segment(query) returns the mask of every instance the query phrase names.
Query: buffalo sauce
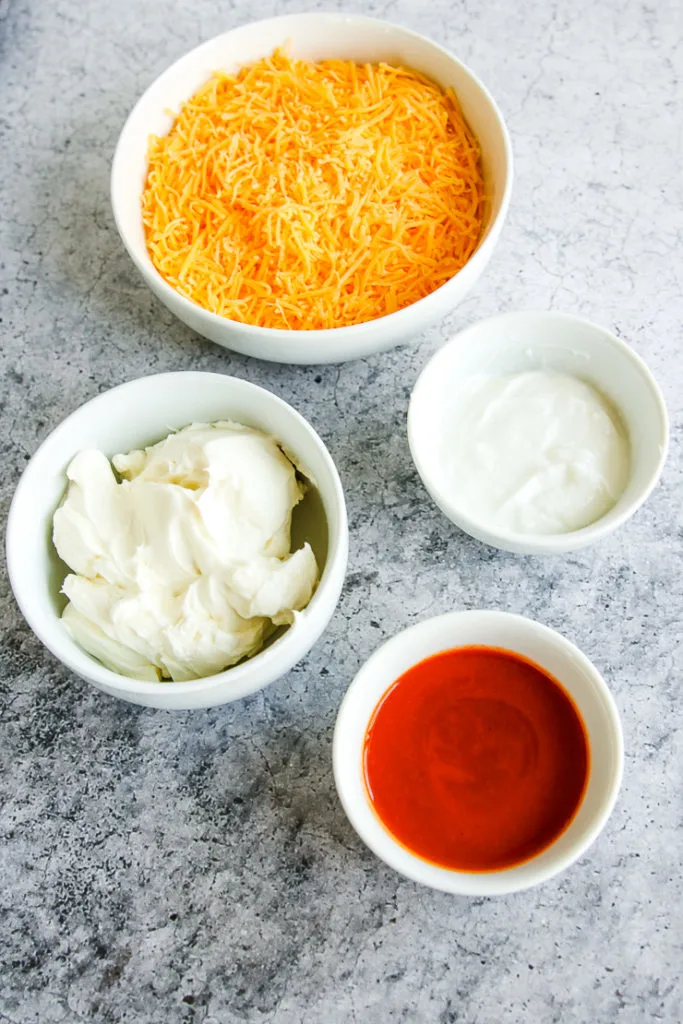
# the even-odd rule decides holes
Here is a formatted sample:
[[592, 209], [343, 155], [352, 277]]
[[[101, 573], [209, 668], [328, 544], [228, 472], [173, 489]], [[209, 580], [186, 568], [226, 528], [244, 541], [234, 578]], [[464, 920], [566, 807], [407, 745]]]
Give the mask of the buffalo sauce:
[[540, 667], [513, 652], [474, 645], [442, 652], [414, 665], [393, 684], [376, 707], [365, 735], [364, 767], [367, 790], [378, 817], [394, 838], [416, 855], [439, 866], [463, 871], [491, 871], [514, 867], [547, 849], [570, 824], [583, 798], [588, 781], [590, 754], [585, 727], [573, 702], [561, 685]]

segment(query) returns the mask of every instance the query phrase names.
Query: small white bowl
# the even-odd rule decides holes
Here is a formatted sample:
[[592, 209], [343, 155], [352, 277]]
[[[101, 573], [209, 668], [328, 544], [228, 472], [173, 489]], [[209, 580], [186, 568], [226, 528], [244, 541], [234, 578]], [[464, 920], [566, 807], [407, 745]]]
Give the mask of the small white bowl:
[[[234, 351], [275, 362], [305, 364], [346, 361], [387, 349], [419, 333], [451, 311], [475, 285], [490, 258], [501, 231], [509, 203], [512, 181], [512, 152], [508, 133], [497, 105], [482, 83], [467, 67], [439, 45], [403, 27], [361, 16], [332, 13], [305, 13], [274, 18], [242, 26], [210, 40], [179, 59], [151, 85], [135, 106], [121, 133], [112, 165], [111, 194], [114, 217], [124, 245], [148, 286], [175, 315], [200, 334]], [[444, 87], [454, 87], [469, 125], [479, 139], [490, 202], [486, 225], [478, 248], [463, 269], [434, 293], [395, 313], [360, 325], [325, 330], [291, 331], [240, 324], [210, 312], [182, 296], [167, 283], [152, 264], [146, 246], [141, 213], [141, 196], [147, 172], [149, 135], [166, 135], [174, 120], [168, 113], [177, 109], [218, 69], [235, 72], [239, 67], [265, 56], [288, 43], [294, 57], [310, 60], [351, 59], [360, 62], [397, 62], [424, 73]]]
[[[377, 650], [363, 666], [346, 693], [337, 717], [333, 746], [334, 777], [340, 800], [354, 829], [371, 850], [396, 871], [417, 882], [442, 891], [471, 896], [494, 896], [522, 890], [547, 880], [564, 870], [585, 852], [603, 828], [616, 802], [623, 771], [623, 738], [618, 712], [610, 690], [594, 666], [574, 645], [554, 631], [530, 619], [499, 611], [470, 611], [452, 613], [428, 619], [396, 635]], [[406, 850], [381, 823], [371, 804], [364, 779], [363, 755], [366, 731], [375, 708], [386, 691], [408, 668], [441, 651], [469, 645], [496, 647], [515, 652], [538, 664], [562, 684], [577, 706], [587, 731], [590, 751], [590, 769], [587, 790], [572, 822], [553, 844], [534, 858], [509, 869], [486, 872], [463, 872], [437, 866]]]
[[[348, 550], [348, 530], [345, 503], [340, 479], [329, 452], [313, 428], [292, 407], [263, 388], [229, 376], [199, 372], [175, 372], [143, 377], [107, 391], [77, 409], [48, 436], [26, 467], [14, 495], [8, 521], [6, 545], [9, 576], [17, 602], [31, 628], [50, 651], [70, 669], [102, 691], [136, 704], [169, 709], [186, 709], [221, 705], [254, 692], [278, 679], [306, 655], [325, 629], [337, 605], [345, 574]], [[59, 593], [68, 568], [60, 561], [52, 543], [52, 517], [66, 490], [66, 468], [77, 451], [95, 447], [109, 456], [158, 442], [173, 430], [195, 422], [212, 422], [228, 418], [266, 431], [290, 451], [313, 486], [293, 514], [293, 540], [296, 547], [308, 538], [317, 556], [322, 576], [313, 598], [291, 627], [263, 651], [241, 664], [213, 676], [186, 682], [152, 682], [127, 678], [104, 667], [73, 641], [59, 618], [66, 600]]]
[[[628, 520], [648, 497], [660, 477], [668, 447], [668, 417], [661, 391], [645, 363], [626, 343], [607, 330], [579, 317], [556, 312], [512, 312], [477, 322], [456, 335], [434, 355], [421, 374], [411, 396], [407, 427], [411, 454], [424, 485], [439, 508], [456, 525], [475, 538], [500, 549], [523, 554], [548, 554], [574, 551], [602, 539]], [[602, 518], [579, 530], [551, 535], [514, 533], [479, 520], [459, 505], [451, 489], [445, 486], [445, 476], [439, 452], [454, 402], [454, 384], [473, 374], [511, 374], [540, 369], [573, 375], [595, 386], [617, 409], [629, 435], [631, 463], [627, 484], [619, 500]]]

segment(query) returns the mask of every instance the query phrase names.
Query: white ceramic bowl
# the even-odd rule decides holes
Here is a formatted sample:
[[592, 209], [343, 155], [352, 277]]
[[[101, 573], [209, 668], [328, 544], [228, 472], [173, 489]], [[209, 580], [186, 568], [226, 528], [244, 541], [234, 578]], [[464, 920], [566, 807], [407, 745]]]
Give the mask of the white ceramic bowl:
[[[493, 896], [521, 890], [540, 883], [561, 872], [584, 853], [605, 825], [617, 798], [623, 770], [623, 740], [618, 712], [610, 691], [597, 670], [573, 644], [554, 631], [528, 618], [497, 611], [455, 612], [424, 621], [391, 638], [370, 657], [349, 687], [338, 713], [333, 746], [334, 777], [343, 808], [359, 836], [376, 855], [404, 876], [438, 890], [472, 896]], [[535, 662], [559, 681], [573, 699], [581, 715], [588, 734], [590, 750], [590, 771], [587, 789], [579, 809], [566, 831], [546, 850], [517, 867], [489, 872], [462, 872], [439, 867], [406, 850], [382, 824], [371, 806], [364, 779], [363, 759], [365, 734], [372, 714], [383, 695], [406, 670], [426, 658], [441, 651], [469, 645], [493, 646], [516, 652]]]
[[[115, 221], [126, 248], [148, 286], [174, 314], [200, 334], [221, 345], [245, 354], [277, 362], [306, 364], [338, 362], [385, 350], [419, 333], [451, 311], [473, 287], [488, 262], [500, 234], [509, 203], [512, 180], [512, 155], [508, 133], [494, 100], [472, 72], [442, 47], [405, 28], [362, 16], [331, 13], [309, 13], [274, 18], [236, 28], [201, 45], [177, 61], [150, 86], [130, 114], [119, 139], [112, 167], [111, 196]], [[218, 316], [189, 301], [168, 285], [152, 264], [145, 245], [140, 200], [146, 174], [149, 135], [167, 133], [173, 120], [168, 111], [176, 111], [218, 68], [233, 72], [239, 67], [267, 55], [288, 42], [294, 57], [313, 60], [338, 58], [366, 62], [385, 61], [404, 64], [426, 74], [443, 86], [455, 88], [465, 115], [481, 144], [483, 166], [491, 201], [485, 229], [477, 251], [461, 271], [431, 295], [398, 312], [364, 324], [328, 330], [291, 331], [246, 325]]]
[[[283, 675], [311, 649], [329, 622], [338, 601], [345, 574], [348, 549], [348, 526], [342, 486], [331, 456], [314, 430], [294, 409], [273, 394], [248, 382], [219, 374], [196, 372], [176, 372], [144, 377], [109, 390], [77, 409], [49, 435], [25, 468], [11, 506], [7, 530], [7, 560], [10, 580], [19, 606], [32, 629], [49, 650], [69, 668], [104, 692], [137, 704], [170, 709], [198, 708], [223, 704], [259, 690]], [[309, 539], [321, 567], [321, 579], [312, 600], [290, 628], [262, 652], [240, 665], [206, 678], [185, 682], [151, 682], [126, 678], [102, 666], [73, 641], [59, 619], [65, 600], [59, 593], [67, 569], [58, 558], [52, 543], [52, 517], [66, 490], [65, 470], [73, 455], [86, 448], [97, 448], [109, 456], [160, 441], [172, 430], [196, 422], [210, 422], [229, 418], [267, 431], [294, 455], [313, 486], [295, 511], [292, 530], [294, 547]]]
[[[660, 477], [668, 446], [668, 418], [661, 391], [644, 362], [626, 343], [607, 330], [578, 317], [556, 312], [512, 312], [481, 321], [463, 330], [437, 352], [424, 369], [413, 390], [408, 413], [408, 435], [412, 457], [427, 491], [444, 514], [465, 532], [490, 545], [516, 553], [535, 554], [569, 552], [601, 540], [630, 518], [647, 498]], [[624, 492], [612, 509], [594, 523], [576, 531], [551, 535], [513, 533], [476, 519], [471, 513], [460, 507], [452, 490], [446, 486], [439, 454], [440, 442], [446, 435], [454, 401], [454, 385], [473, 373], [504, 374], [525, 372], [536, 368], [574, 375], [592, 384], [610, 400], [619, 413], [629, 435], [631, 450], [630, 474]]]

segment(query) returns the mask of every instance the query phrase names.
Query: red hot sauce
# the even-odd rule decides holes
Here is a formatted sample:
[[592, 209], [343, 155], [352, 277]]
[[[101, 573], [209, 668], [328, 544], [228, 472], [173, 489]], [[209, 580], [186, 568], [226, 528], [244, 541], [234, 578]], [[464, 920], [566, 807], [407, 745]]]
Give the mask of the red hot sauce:
[[582, 801], [588, 783], [590, 756], [585, 726], [573, 702], [561, 685], [540, 667], [511, 651], [474, 645], [442, 652], [414, 665], [389, 688], [376, 708], [365, 735], [364, 756], [365, 779], [370, 799], [381, 822], [399, 843], [416, 855], [441, 867], [464, 871], [493, 871], [517, 866], [548, 848], [570, 824]]

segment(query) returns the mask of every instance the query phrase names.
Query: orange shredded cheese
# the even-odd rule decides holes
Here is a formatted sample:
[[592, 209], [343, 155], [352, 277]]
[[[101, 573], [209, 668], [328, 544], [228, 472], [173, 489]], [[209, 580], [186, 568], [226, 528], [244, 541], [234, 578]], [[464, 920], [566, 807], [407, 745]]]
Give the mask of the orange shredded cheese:
[[194, 303], [230, 319], [260, 326], [290, 329], [330, 328], [361, 323], [394, 312], [431, 293], [460, 270], [475, 250], [483, 226], [484, 190], [478, 143], [465, 121], [455, 96], [414, 71], [385, 64], [359, 65], [346, 61], [304, 62], [280, 50], [232, 75], [217, 73], [180, 109], [168, 136], [151, 138], [148, 174], [141, 202], [147, 242], [153, 265], [172, 286]]

